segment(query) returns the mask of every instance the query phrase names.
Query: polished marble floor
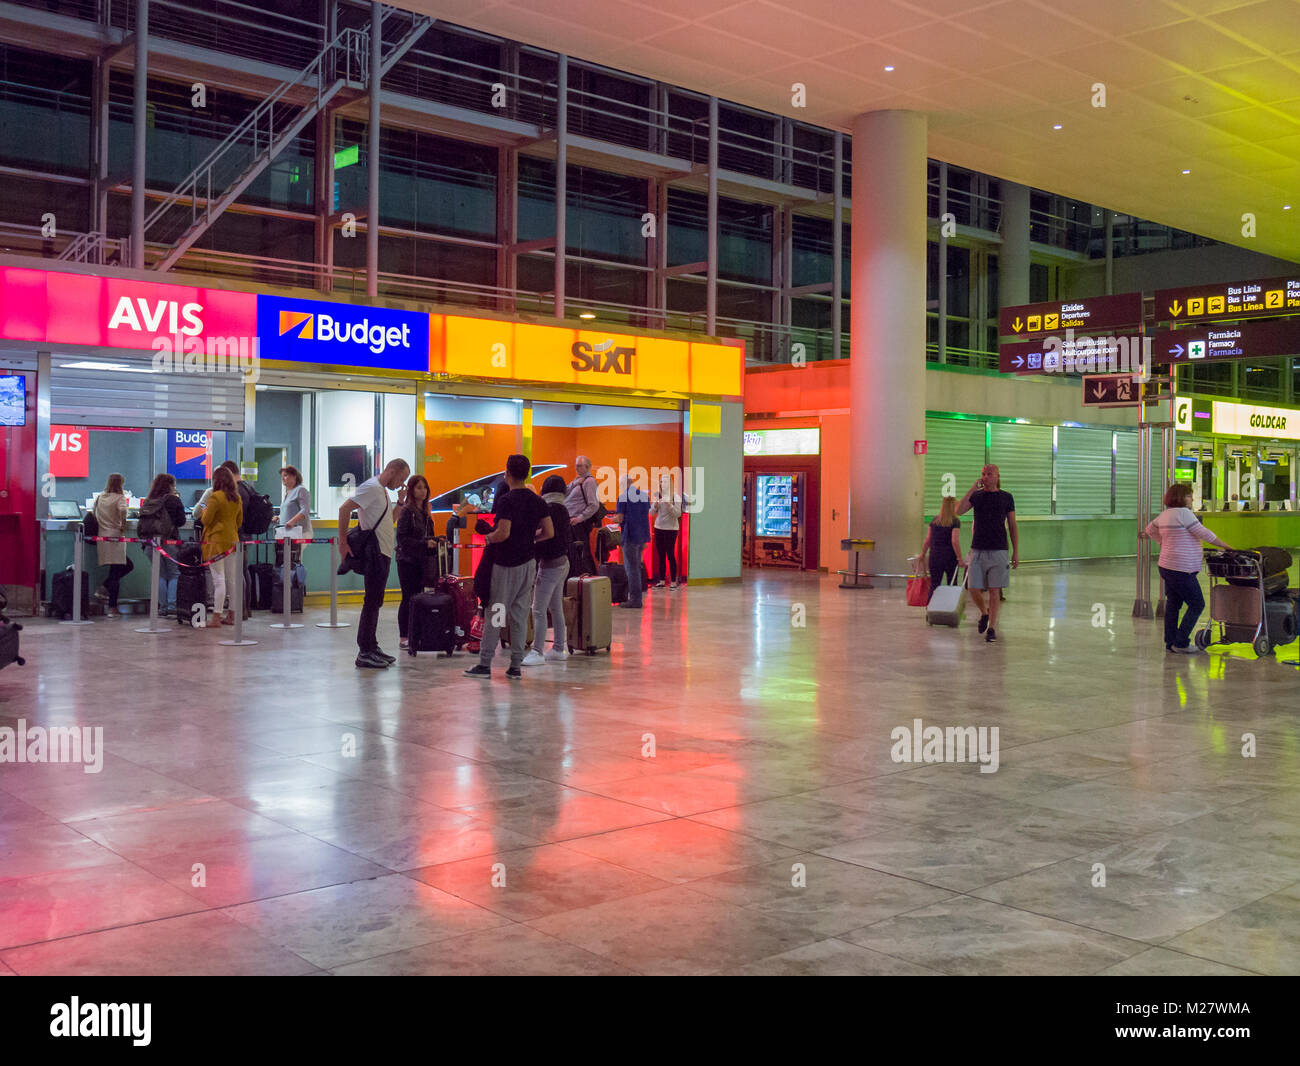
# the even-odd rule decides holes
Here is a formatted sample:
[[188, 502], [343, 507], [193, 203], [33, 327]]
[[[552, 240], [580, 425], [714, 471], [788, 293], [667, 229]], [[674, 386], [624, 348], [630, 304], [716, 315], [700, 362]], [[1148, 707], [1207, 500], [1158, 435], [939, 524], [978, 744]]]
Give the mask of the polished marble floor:
[[[1243, 647], [1199, 657], [1166, 656], [1157, 623], [1133, 621], [1130, 565], [1027, 566], [1017, 574], [996, 646], [979, 639], [972, 614], [960, 630], [929, 629], [898, 591], [841, 592], [832, 578], [763, 572], [740, 585], [651, 592], [645, 612], [616, 611], [614, 652], [528, 670], [523, 683], [462, 677], [469, 657], [405, 659], [384, 673], [353, 669], [354, 630], [248, 628], [256, 647], [219, 647], [220, 630], [138, 635], [126, 619], [77, 628], [34, 620], [22, 634], [28, 665], [0, 671], [0, 725], [103, 727], [103, 770], [87, 775], [79, 764], [0, 763], [0, 972], [7, 974], [1290, 974], [1300, 971], [1300, 678], [1294, 644], [1262, 662]], [[891, 730], [935, 726], [999, 728], [998, 771], [981, 774], [977, 762], [896, 763]], [[384, 610], [380, 642], [396, 652], [395, 604]]]

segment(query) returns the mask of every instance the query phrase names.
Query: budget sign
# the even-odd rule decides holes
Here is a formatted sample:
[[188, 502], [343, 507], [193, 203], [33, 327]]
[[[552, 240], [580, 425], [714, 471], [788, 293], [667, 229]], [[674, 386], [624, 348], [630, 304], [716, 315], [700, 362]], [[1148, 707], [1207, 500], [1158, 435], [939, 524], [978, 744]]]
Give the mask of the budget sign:
[[167, 472], [180, 480], [197, 480], [210, 481], [212, 476], [212, 433], [200, 430], [169, 430], [167, 445]]

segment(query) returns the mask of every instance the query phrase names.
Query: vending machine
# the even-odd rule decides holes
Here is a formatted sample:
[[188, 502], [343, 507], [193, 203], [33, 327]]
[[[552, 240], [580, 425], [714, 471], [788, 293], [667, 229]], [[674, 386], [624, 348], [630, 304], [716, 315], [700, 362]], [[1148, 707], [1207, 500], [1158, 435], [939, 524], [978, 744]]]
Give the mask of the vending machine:
[[754, 473], [746, 475], [745, 511], [743, 527], [744, 559], [750, 566], [803, 569], [805, 564], [804, 521], [804, 474], [797, 472], [779, 473]]

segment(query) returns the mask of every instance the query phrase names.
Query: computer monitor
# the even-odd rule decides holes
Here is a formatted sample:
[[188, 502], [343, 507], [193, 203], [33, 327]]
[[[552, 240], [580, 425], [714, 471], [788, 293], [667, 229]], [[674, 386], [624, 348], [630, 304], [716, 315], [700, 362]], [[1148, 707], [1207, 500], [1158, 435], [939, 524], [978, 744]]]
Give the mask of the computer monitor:
[[79, 504], [73, 500], [50, 499], [48, 505], [48, 516], [50, 520], [61, 521], [80, 521], [82, 517], [82, 510]]

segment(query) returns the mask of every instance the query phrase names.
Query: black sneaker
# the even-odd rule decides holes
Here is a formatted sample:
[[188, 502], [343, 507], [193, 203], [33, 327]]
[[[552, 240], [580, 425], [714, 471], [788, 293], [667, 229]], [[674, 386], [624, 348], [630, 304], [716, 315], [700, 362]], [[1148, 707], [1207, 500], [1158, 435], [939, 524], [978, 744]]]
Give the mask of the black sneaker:
[[376, 648], [372, 653], [374, 656], [384, 660], [391, 665], [396, 662], [396, 657], [395, 657], [384, 652], [380, 649]]
[[390, 665], [387, 661], [371, 653], [361, 653], [356, 659], [354, 663], [355, 667], [359, 668], [376, 669], [385, 669]]
[[513, 665], [506, 670], [506, 677], [510, 679], [517, 680], [522, 679], [523, 675], [522, 668]]
[[995, 629], [989, 628], [985, 636], [985, 641], [991, 643], [997, 640]]
[[978, 632], [982, 634], [988, 629], [989, 621], [989, 614], [981, 614], [978, 626]]
[[643, 609], [643, 604], [640, 602], [622, 601], [618, 606], [625, 609]]
[[489, 667], [484, 666], [480, 663], [464, 671], [465, 676], [488, 679], [491, 675]]

